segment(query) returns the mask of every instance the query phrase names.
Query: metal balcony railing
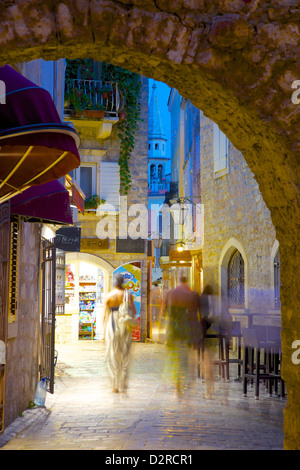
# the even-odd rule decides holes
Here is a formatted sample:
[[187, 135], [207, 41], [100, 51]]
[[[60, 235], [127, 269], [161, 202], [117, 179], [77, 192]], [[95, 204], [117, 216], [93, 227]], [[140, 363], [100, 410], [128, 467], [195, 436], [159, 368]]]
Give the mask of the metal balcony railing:
[[124, 102], [117, 82], [110, 82], [98, 80], [68, 79], [65, 85], [65, 111], [78, 108], [81, 109], [102, 109], [107, 114], [115, 115], [122, 110], [124, 106]]
[[158, 195], [165, 194], [167, 191], [167, 182], [162, 180], [159, 182], [150, 182], [148, 190], [148, 194], [153, 194], [151, 195], [160, 194]]

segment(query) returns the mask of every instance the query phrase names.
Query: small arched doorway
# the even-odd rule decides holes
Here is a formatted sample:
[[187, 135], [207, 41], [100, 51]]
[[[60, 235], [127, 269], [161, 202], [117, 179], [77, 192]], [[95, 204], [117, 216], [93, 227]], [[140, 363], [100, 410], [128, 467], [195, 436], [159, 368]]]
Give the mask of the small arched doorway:
[[104, 312], [103, 307], [104, 297], [111, 287], [112, 280], [112, 276], [114, 268], [106, 261], [95, 255], [87, 253], [71, 253], [66, 253], [65, 300], [65, 311], [64, 315], [57, 315], [56, 320], [56, 343], [73, 343], [81, 339], [94, 339], [99, 340], [103, 339], [102, 322]]
[[244, 312], [248, 307], [248, 261], [243, 247], [239, 241], [234, 238], [230, 238], [223, 248], [219, 260], [219, 290], [220, 302], [222, 300], [231, 313], [238, 312]]
[[242, 256], [240, 252], [236, 249], [231, 256], [229, 261], [227, 270], [228, 290], [228, 306], [231, 308], [244, 308], [245, 300], [245, 284], [244, 265], [244, 261]]

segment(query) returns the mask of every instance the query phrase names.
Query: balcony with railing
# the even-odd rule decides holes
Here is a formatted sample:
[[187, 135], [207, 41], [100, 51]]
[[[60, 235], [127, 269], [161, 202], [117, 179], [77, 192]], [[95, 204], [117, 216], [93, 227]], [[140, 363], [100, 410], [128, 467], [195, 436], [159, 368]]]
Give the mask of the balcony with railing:
[[82, 134], [86, 128], [94, 129], [96, 133], [96, 138], [106, 138], [110, 135], [112, 128], [119, 120], [124, 118], [124, 101], [120, 92], [117, 82], [110, 82], [98, 80], [68, 79], [65, 85], [64, 119], [72, 121], [76, 129]]
[[168, 184], [165, 179], [163, 179], [159, 181], [151, 181], [148, 188], [148, 195], [151, 196], [159, 196], [164, 195], [167, 193], [168, 189]]

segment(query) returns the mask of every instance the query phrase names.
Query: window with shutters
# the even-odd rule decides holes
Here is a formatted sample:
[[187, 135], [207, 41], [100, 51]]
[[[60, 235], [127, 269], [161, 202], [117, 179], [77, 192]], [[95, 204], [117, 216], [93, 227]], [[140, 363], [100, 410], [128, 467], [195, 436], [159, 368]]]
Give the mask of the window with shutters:
[[111, 204], [118, 212], [120, 205], [120, 170], [118, 162], [114, 162], [100, 161], [100, 199], [105, 199], [106, 204]]
[[219, 129], [218, 125], [214, 123], [213, 128], [213, 136], [214, 158], [214, 171], [217, 176], [221, 176], [228, 172], [228, 154], [229, 142], [225, 134]]
[[84, 193], [87, 199], [97, 194], [96, 181], [96, 164], [90, 163], [86, 163], [82, 162], [80, 167], [70, 172], [70, 176], [75, 179], [75, 180], [80, 187]]

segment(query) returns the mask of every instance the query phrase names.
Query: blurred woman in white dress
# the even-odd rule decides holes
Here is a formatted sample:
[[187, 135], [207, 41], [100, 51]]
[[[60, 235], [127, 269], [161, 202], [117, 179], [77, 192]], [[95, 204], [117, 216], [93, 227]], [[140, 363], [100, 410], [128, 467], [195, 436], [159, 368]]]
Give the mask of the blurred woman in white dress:
[[[112, 383], [112, 389], [114, 393], [127, 391], [128, 371], [132, 338], [132, 332], [120, 319], [119, 307], [123, 302], [125, 291], [123, 286], [124, 280], [122, 274], [117, 274], [114, 279], [114, 289], [106, 296], [104, 304], [104, 335], [106, 346], [106, 359]], [[136, 316], [136, 309], [131, 295], [129, 292], [128, 301], [132, 316]]]

